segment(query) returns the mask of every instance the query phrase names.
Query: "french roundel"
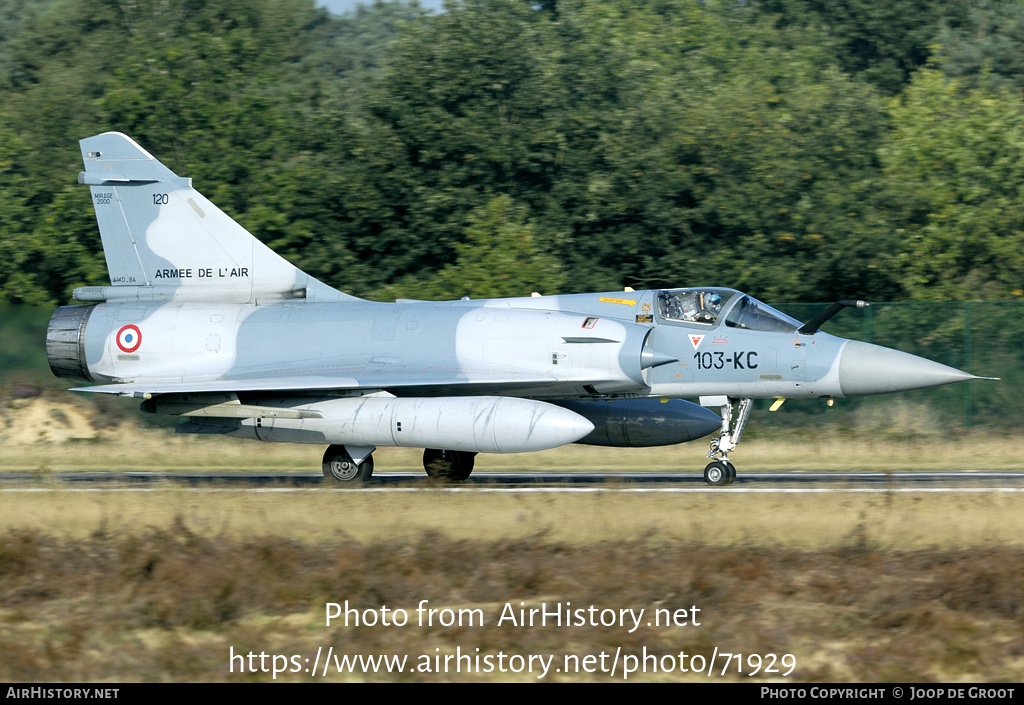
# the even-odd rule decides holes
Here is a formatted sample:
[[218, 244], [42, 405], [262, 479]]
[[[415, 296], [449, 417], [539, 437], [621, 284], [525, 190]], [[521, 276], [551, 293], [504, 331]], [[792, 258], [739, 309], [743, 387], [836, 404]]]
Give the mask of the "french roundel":
[[141, 344], [141, 332], [138, 326], [131, 324], [122, 327], [118, 332], [116, 338], [117, 345], [124, 353], [131, 353], [136, 351]]

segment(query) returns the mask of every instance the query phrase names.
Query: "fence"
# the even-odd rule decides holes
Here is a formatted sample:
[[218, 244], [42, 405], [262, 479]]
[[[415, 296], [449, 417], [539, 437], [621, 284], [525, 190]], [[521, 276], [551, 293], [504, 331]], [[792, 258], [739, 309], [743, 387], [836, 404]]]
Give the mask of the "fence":
[[[968, 427], [983, 424], [994, 429], [1024, 426], [1024, 301], [995, 302], [879, 303], [865, 309], [844, 309], [822, 327], [826, 332], [908, 352], [982, 376], [1000, 377], [1001, 381], [978, 380], [893, 396], [835, 402], [848, 413], [879, 405], [892, 405], [897, 397], [903, 406], [909, 405], [927, 409], [932, 418], [948, 425]], [[800, 320], [806, 320], [824, 308], [825, 304], [781, 304], [776, 307]]]

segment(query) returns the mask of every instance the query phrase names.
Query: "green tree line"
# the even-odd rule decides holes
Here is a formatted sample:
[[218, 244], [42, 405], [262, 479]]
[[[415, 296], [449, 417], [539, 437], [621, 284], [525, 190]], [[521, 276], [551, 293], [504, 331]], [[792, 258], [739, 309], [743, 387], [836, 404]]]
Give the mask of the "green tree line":
[[73, 183], [81, 166], [78, 139], [111, 129], [127, 133], [278, 252], [338, 289], [367, 298], [449, 298], [714, 284], [732, 286], [769, 300], [814, 301], [850, 297], [895, 301], [1020, 299], [1024, 294], [1024, 68], [1024, 6], [1021, 2], [818, 0], [464, 0], [435, 15], [401, 2], [378, 2], [346, 17], [334, 17], [307, 0], [137, 0], [109, 4], [82, 0], [0, 0], [0, 298], [10, 302], [66, 303], [74, 286], [108, 283], [88, 190]]

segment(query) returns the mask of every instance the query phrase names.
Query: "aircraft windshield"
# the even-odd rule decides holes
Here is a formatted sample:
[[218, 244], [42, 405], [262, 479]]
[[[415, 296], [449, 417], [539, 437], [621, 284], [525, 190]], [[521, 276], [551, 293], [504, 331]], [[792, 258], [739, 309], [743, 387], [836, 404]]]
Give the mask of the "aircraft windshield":
[[732, 309], [726, 319], [726, 326], [768, 332], [794, 332], [802, 325], [800, 322], [748, 296], [744, 295]]

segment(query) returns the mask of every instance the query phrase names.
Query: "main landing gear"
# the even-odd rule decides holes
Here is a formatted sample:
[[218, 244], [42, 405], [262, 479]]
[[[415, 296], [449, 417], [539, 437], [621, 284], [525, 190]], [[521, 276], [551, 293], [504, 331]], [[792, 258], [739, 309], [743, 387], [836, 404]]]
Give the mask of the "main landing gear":
[[343, 445], [332, 445], [327, 448], [323, 457], [322, 469], [325, 478], [334, 482], [354, 486], [361, 485], [371, 478], [373, 471], [372, 447], [347, 447]]
[[[328, 480], [341, 485], [354, 486], [362, 485], [372, 477], [374, 464], [372, 454], [376, 447], [371, 446], [358, 446], [330, 445], [324, 453], [322, 465], [323, 476]], [[425, 449], [423, 456], [423, 466], [428, 476], [439, 480], [462, 481], [469, 477], [474, 467], [476, 453], [463, 451]]]
[[728, 455], [736, 448], [752, 407], [752, 399], [735, 399], [723, 397], [717, 397], [711, 399], [701, 398], [702, 406], [719, 406], [722, 419], [722, 429], [720, 435], [712, 439], [707, 457], [714, 460], [704, 468], [704, 478], [708, 485], [721, 486], [732, 484], [736, 478], [736, 471]]
[[424, 449], [423, 460], [424, 468], [429, 477], [439, 479], [453, 481], [463, 481], [469, 477], [474, 467], [476, 453], [471, 452], [433, 449]]

